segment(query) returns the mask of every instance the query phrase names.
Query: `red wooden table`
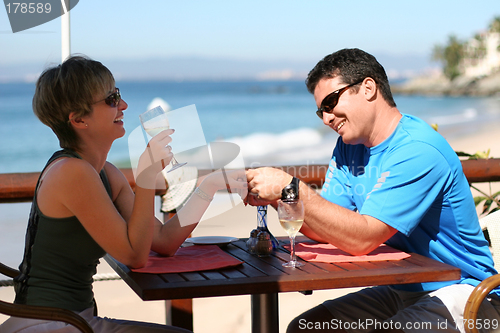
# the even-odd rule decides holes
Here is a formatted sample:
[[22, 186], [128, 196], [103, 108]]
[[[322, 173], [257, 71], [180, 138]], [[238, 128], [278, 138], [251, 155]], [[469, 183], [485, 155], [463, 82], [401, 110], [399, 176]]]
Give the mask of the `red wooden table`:
[[[459, 269], [416, 254], [402, 260], [388, 261], [377, 261], [337, 263], [333, 264], [328, 263], [306, 262], [301, 268], [283, 268], [282, 263], [289, 260], [289, 252], [282, 249], [275, 250], [270, 257], [261, 258], [247, 252], [245, 243], [246, 238], [222, 247], [228, 253], [245, 262], [235, 267], [209, 271], [169, 274], [149, 274], [132, 272], [125, 266], [111, 258], [107, 258], [108, 262], [130, 287], [144, 300], [167, 300], [206, 297], [240, 295], [250, 294], [252, 305], [252, 332], [278, 332], [278, 293], [296, 291], [307, 293], [315, 290], [341, 288], [454, 280], [458, 280], [460, 276]], [[287, 242], [281, 238], [280, 242]]]

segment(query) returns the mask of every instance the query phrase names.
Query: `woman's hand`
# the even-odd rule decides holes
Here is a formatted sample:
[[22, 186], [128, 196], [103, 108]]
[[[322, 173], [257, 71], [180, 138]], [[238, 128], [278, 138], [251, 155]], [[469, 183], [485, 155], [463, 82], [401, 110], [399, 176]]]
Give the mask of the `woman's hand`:
[[137, 170], [136, 182], [137, 186], [148, 189], [155, 189], [155, 181], [157, 174], [163, 170], [170, 162], [173, 156], [171, 148], [168, 144], [172, 141], [170, 135], [174, 133], [174, 129], [168, 129], [159, 133], [150, 140], [145, 150], [139, 159]]
[[247, 181], [245, 173], [245, 170], [226, 170], [222, 169], [221, 171], [211, 173], [206, 177], [200, 185], [203, 191], [211, 195], [215, 194], [219, 190], [227, 189], [229, 193], [238, 193], [242, 199], [246, 198], [248, 191]]
[[272, 207], [275, 202], [277, 206], [277, 201], [275, 200], [267, 200], [263, 199], [259, 196], [256, 194], [249, 192], [246, 199], [244, 201], [245, 205], [250, 204], [248, 205], [255, 206], [263, 206], [272, 205]]

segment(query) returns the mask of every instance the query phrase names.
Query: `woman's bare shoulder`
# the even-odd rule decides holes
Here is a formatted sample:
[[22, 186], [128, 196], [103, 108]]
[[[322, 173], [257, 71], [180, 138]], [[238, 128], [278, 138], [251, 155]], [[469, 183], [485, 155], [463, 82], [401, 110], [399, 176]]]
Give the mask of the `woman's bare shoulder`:
[[87, 161], [77, 158], [73, 158], [63, 157], [52, 162], [48, 167], [43, 177], [44, 180], [50, 179], [54, 177], [60, 180], [66, 178], [71, 178], [77, 176], [78, 178], [87, 177], [95, 177], [97, 174], [95, 170]]
[[88, 188], [97, 188], [99, 180], [99, 176], [89, 163], [79, 159], [73, 158], [61, 158], [51, 163], [42, 176], [42, 178], [38, 189], [37, 200], [39, 208], [45, 215], [58, 218], [71, 216], [75, 215], [68, 207], [71, 201], [80, 203]]

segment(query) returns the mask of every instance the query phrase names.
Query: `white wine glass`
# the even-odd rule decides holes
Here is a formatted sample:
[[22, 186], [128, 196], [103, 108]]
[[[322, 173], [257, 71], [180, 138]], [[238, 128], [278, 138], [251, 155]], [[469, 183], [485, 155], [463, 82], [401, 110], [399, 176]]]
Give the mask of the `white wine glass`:
[[[162, 131], [166, 130], [170, 128], [170, 124], [168, 118], [168, 112], [164, 111], [161, 106], [158, 106], [139, 115], [142, 126], [147, 133], [152, 137], [153, 137]], [[172, 168], [168, 172], [172, 171], [187, 164], [188, 163], [179, 163], [173, 155], [171, 160]], [[163, 166], [163, 160], [162, 163]]]
[[291, 257], [290, 261], [283, 264], [284, 267], [299, 267], [304, 265], [304, 264], [296, 260], [295, 249], [295, 238], [298, 232], [302, 226], [304, 219], [304, 209], [303, 205], [302, 200], [288, 201], [278, 200], [278, 217], [281, 225], [285, 230], [289, 236], [290, 240], [290, 257]]

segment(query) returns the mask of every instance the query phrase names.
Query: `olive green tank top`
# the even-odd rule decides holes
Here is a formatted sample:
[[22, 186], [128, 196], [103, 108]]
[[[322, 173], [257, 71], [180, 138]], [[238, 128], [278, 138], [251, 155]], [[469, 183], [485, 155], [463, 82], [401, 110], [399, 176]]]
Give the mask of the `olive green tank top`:
[[[93, 306], [94, 297], [92, 287], [93, 278], [100, 258], [105, 255], [104, 250], [94, 241], [75, 216], [66, 218], [54, 218], [43, 215], [37, 205], [36, 196], [40, 180], [38, 179], [29, 219], [23, 260], [19, 268], [22, 273], [14, 279], [16, 294], [15, 303], [22, 304], [57, 307], [80, 312]], [[70, 150], [63, 150], [55, 153], [45, 167], [44, 171], [51, 162], [61, 157], [81, 158], [76, 153]], [[107, 192], [111, 197], [111, 189], [106, 175], [103, 168], [100, 175]]]

